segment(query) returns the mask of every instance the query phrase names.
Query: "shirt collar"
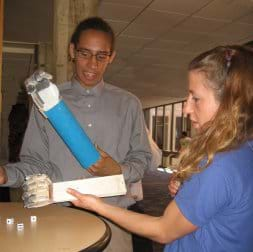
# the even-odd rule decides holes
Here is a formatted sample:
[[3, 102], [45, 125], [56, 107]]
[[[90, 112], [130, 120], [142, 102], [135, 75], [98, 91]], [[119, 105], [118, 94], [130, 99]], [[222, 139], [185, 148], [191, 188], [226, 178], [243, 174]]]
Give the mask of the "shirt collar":
[[81, 85], [79, 81], [74, 78], [73, 78], [71, 82], [71, 84], [73, 88], [77, 93], [78, 94], [84, 96], [94, 96], [98, 97], [102, 95], [101, 94], [104, 88], [104, 83], [103, 79], [95, 86], [91, 88], [86, 88]]

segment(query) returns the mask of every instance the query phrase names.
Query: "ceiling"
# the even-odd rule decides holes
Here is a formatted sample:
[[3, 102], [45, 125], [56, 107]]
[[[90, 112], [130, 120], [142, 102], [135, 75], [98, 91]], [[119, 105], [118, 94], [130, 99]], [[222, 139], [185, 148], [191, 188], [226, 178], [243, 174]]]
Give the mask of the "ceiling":
[[[199, 53], [215, 46], [223, 44], [244, 43], [253, 39], [253, 0], [99, 0], [98, 15], [106, 19], [113, 27], [117, 37], [116, 42], [117, 56], [114, 62], [107, 71], [105, 78], [108, 82], [126, 89], [135, 94], [140, 98], [144, 107], [159, 105], [184, 99], [187, 93], [187, 65], [190, 60]], [[30, 0], [26, 1], [14, 0], [6, 0], [4, 14], [4, 40], [34, 42], [51, 42], [53, 34], [53, 0]]]
[[253, 39], [253, 0], [133, 0], [101, 0], [99, 6], [98, 15], [104, 18], [111, 24], [115, 31], [116, 35], [116, 43], [117, 57], [106, 73], [105, 79], [109, 82], [113, 84], [129, 90], [140, 98], [144, 107], [159, 105], [183, 99], [187, 93], [187, 65], [190, 60], [199, 53], [219, 45], [230, 44], [241, 44]]

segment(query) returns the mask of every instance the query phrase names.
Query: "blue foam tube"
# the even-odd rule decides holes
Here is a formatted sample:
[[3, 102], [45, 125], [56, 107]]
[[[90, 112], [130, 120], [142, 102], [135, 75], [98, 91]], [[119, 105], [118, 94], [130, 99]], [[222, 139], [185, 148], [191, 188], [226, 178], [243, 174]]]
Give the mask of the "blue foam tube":
[[82, 166], [82, 167], [86, 169], [97, 162], [101, 156], [89, 138], [76, 119], [63, 100], [62, 99], [59, 103], [49, 110], [44, 112], [53, 126], [75, 157], [79, 162]]

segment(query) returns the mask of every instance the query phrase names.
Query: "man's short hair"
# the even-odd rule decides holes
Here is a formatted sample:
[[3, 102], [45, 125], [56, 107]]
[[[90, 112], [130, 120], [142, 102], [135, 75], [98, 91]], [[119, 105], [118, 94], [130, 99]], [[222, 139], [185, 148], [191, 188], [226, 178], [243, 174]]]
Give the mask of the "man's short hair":
[[91, 29], [98, 31], [101, 31], [107, 34], [111, 41], [111, 53], [114, 49], [115, 39], [115, 35], [113, 30], [109, 24], [106, 21], [99, 17], [90, 17], [80, 22], [76, 28], [71, 38], [70, 42], [74, 44], [74, 45], [76, 48], [79, 41], [81, 33], [84, 31]]

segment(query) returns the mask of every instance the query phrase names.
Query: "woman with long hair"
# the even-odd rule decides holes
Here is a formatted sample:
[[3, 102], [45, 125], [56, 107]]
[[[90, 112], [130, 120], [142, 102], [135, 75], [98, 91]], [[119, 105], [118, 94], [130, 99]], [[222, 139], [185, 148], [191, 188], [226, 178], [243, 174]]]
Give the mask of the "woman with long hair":
[[201, 54], [190, 62], [188, 71], [189, 81], [189, 94], [183, 111], [189, 115], [193, 126], [197, 131], [196, 135], [180, 155], [178, 170], [174, 177], [181, 185], [174, 198], [167, 207], [161, 217], [154, 217], [135, 213], [106, 204], [99, 198], [88, 195], [83, 195], [71, 189], [67, 191], [78, 199], [73, 204], [96, 212], [132, 232], [166, 244], [164, 251], [185, 251], [189, 252], [206, 251], [214, 252], [223, 251], [232, 251], [249, 252], [253, 250], [253, 227], [252, 223], [253, 217], [253, 52], [245, 47], [239, 46], [220, 46]]

